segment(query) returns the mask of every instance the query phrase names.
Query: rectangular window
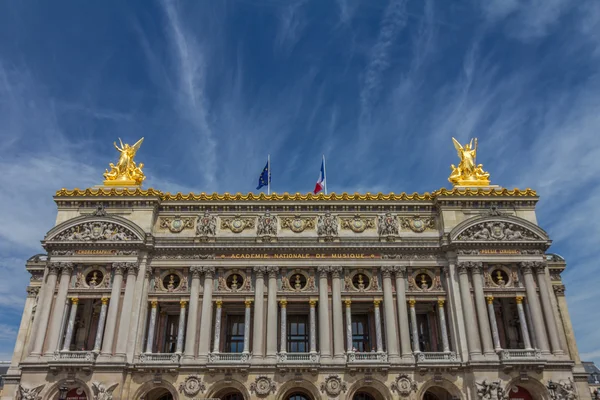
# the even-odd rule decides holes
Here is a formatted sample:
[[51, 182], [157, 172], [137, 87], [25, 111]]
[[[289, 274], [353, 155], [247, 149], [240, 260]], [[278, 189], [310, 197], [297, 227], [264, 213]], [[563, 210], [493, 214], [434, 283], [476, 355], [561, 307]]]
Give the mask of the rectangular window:
[[370, 335], [369, 323], [369, 319], [367, 314], [354, 314], [351, 316], [352, 322], [352, 346], [355, 351], [362, 352], [370, 352], [372, 349]]
[[309, 352], [309, 329], [307, 316], [301, 315], [289, 315], [287, 318], [287, 351], [295, 353], [305, 353]]
[[176, 353], [176, 347], [178, 332], [179, 319], [179, 315], [167, 315], [165, 325], [166, 329], [163, 340], [161, 348], [161, 352], [166, 353]]
[[227, 323], [226, 334], [225, 347], [224, 352], [235, 353], [242, 353], [244, 348], [245, 317], [241, 315], [227, 315]]

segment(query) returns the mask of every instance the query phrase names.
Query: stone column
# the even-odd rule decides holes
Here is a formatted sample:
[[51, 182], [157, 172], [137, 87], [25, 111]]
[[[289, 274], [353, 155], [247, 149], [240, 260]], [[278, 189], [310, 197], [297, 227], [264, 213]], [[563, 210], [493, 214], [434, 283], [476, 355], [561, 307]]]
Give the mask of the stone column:
[[381, 327], [380, 302], [382, 301], [378, 300], [374, 300], [374, 308], [375, 324], [376, 338], [377, 352], [382, 354], [383, 350], [383, 341]]
[[558, 326], [555, 318], [554, 309], [551, 302], [550, 296], [550, 292], [547, 285], [545, 271], [546, 265], [541, 262], [536, 262], [534, 267], [537, 275], [537, 280], [545, 319], [547, 327], [547, 331], [550, 339], [550, 344], [554, 355], [560, 356], [564, 354], [564, 352], [561, 348], [558, 333]]
[[108, 307], [107, 319], [101, 353], [103, 355], [108, 356], [112, 355], [113, 345], [119, 306], [120, 300], [121, 290], [123, 279], [123, 274], [125, 267], [125, 263], [113, 263], [112, 268], [114, 272], [114, 276], [111, 291], [110, 303]]
[[184, 338], [185, 322], [186, 311], [186, 307], [187, 301], [180, 301], [180, 315], [179, 320], [177, 340], [176, 347], [176, 353], [182, 353], [183, 349]]
[[264, 357], [263, 348], [264, 335], [263, 331], [264, 311], [264, 274], [266, 271], [266, 266], [254, 266], [255, 280], [254, 320], [253, 329], [253, 359], [259, 359]]
[[61, 275], [58, 292], [54, 304], [48, 334], [48, 343], [47, 354], [50, 354], [59, 349], [59, 345], [63, 314], [64, 314], [66, 305], [68, 288], [70, 283], [73, 266], [69, 263], [61, 263]]
[[198, 307], [199, 293], [200, 281], [201, 267], [193, 266], [189, 269], [192, 277], [190, 292], [188, 319], [185, 342], [185, 349], [184, 358], [192, 359], [195, 355], [195, 347], [197, 327]]
[[41, 355], [49, 321], [52, 301], [56, 285], [58, 272], [60, 271], [60, 263], [50, 263], [48, 266], [48, 273], [43, 294], [38, 301], [37, 311], [39, 322], [37, 331], [32, 332], [35, 336], [34, 340], [34, 344], [32, 348], [32, 355]]
[[493, 296], [487, 296], [486, 298], [487, 302], [488, 312], [491, 329], [494, 344], [496, 353], [502, 350], [500, 342], [498, 329], [495, 315], [495, 311], [493, 302], [494, 298]]
[[343, 317], [342, 310], [341, 287], [341, 274], [343, 270], [341, 266], [329, 267], [332, 275], [332, 304], [333, 326], [333, 334], [334, 358], [340, 360], [345, 360], [344, 353]]
[[251, 308], [252, 300], [247, 299], [246, 301], [245, 299], [245, 314], [244, 337], [244, 346], [243, 351], [244, 355], [249, 353], [250, 345], [250, 335], [251, 313]]
[[393, 296], [392, 289], [391, 275], [393, 271], [393, 267], [389, 266], [384, 266], [381, 268], [383, 279], [384, 313], [385, 318], [386, 338], [388, 357], [390, 362], [395, 363], [399, 361], [399, 354], [397, 334], [397, 326], [394, 314]]
[[351, 311], [351, 302], [350, 298], [345, 300], [346, 312], [346, 332], [347, 352], [349, 353], [354, 351], [353, 348], [352, 322]]
[[321, 360], [327, 360], [331, 358], [330, 342], [330, 338], [328, 298], [328, 282], [327, 275], [329, 271], [329, 267], [325, 266], [318, 266], [319, 278], [319, 316], [318, 314], [319, 322], [319, 340], [321, 356]]
[[533, 326], [537, 343], [543, 355], [550, 355], [548, 339], [546, 333], [546, 329], [544, 325], [543, 316], [533, 276], [532, 268], [535, 266], [533, 262], [521, 262], [521, 267], [525, 283], [527, 298], [533, 322]]
[[275, 360], [277, 352], [277, 321], [278, 317], [277, 296], [277, 275], [279, 271], [279, 267], [275, 266], [267, 266], [268, 274], [268, 284], [267, 331], [266, 353], [266, 357], [270, 359]]
[[317, 353], [316, 344], [316, 311], [315, 307], [317, 302], [314, 298], [309, 301], [310, 307], [310, 322], [309, 320], [310, 325], [309, 330], [310, 328], [310, 353]]
[[146, 347], [146, 353], [153, 353], [153, 346], [154, 336], [156, 329], [156, 323], [157, 307], [158, 303], [155, 299], [151, 303], [150, 321], [149, 321], [147, 338]]
[[116, 348], [116, 354], [124, 356], [126, 355], [127, 347], [127, 340], [130, 329], [131, 329], [130, 324], [132, 312], [133, 299], [137, 275], [139, 267], [137, 263], [127, 263], [127, 278], [125, 291], [121, 311]]
[[98, 326], [96, 333], [95, 341], [93, 350], [95, 353], [99, 353], [101, 348], [103, 333], [105, 325], [107, 312], [108, 298], [104, 297], [101, 300], [101, 308], [99, 317]]
[[531, 310], [528, 302], [526, 302], [522, 304], [524, 304], [524, 308], [528, 331], [532, 347], [532, 348], [537, 349], [541, 348], [540, 347], [537, 343], [537, 341], [535, 335], [535, 331], [532, 318], [531, 317]]
[[444, 300], [440, 299], [438, 302], [438, 312], [439, 322], [441, 327], [441, 331], [443, 347], [443, 352], [450, 352], [450, 349], [448, 337], [446, 320], [444, 308]]
[[280, 302], [281, 309], [280, 311], [281, 315], [280, 320], [281, 318], [280, 329], [280, 353], [287, 353], [287, 314], [286, 310], [287, 300], [283, 299]]
[[214, 286], [213, 281], [215, 270], [214, 266], [205, 266], [201, 268], [204, 275], [204, 285], [202, 305], [200, 327], [199, 338], [198, 357], [201, 362], [207, 362], [210, 347], [212, 316], [213, 305], [212, 298], [213, 290]]
[[473, 263], [471, 269], [472, 273], [472, 282], [478, 319], [476, 322], [479, 328], [483, 346], [484, 355], [491, 356], [495, 354], [493, 349], [492, 336], [490, 329], [489, 320], [487, 313], [486, 305], [483, 288], [482, 266], [482, 262], [477, 262]]
[[521, 329], [521, 335], [522, 333], [525, 349], [532, 349], [528, 331], [528, 326], [523, 307], [523, 296], [517, 296], [516, 301], [518, 313]]
[[74, 327], [77, 309], [79, 298], [71, 298], [71, 307], [65, 335], [64, 340], [62, 351], [69, 351], [74, 331]]
[[405, 291], [406, 267], [404, 266], [396, 266], [394, 268], [396, 280], [396, 292], [399, 323], [399, 328], [401, 346], [402, 358], [407, 361], [414, 361], [411, 348], [410, 340], [409, 321], [407, 307], [407, 303]]
[[421, 353], [420, 349], [419, 342], [417, 322], [415, 306], [416, 304], [416, 300], [412, 299], [409, 302], [410, 313], [412, 332], [414, 353]]
[[471, 266], [472, 263], [468, 262], [460, 262], [457, 267], [459, 275], [459, 284], [462, 306], [463, 306], [464, 322], [466, 327], [467, 337], [467, 345], [471, 358], [475, 356], [481, 355], [481, 344], [475, 317], [468, 276], [468, 270]]
[[219, 353], [220, 345], [221, 322], [222, 312], [222, 300], [216, 300], [215, 302], [216, 306], [216, 310], [214, 326], [215, 327], [214, 332], [213, 353]]

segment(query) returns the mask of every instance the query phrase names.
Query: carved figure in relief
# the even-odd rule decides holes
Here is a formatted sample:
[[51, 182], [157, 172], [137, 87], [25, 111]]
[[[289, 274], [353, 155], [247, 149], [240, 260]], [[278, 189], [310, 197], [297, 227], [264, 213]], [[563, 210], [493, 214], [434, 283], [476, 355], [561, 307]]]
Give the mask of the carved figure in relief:
[[547, 385], [547, 387], [550, 393], [550, 398], [553, 400], [573, 400], [577, 398], [576, 390], [573, 382], [569, 377], [569, 381], [561, 381], [557, 383], [550, 380]]
[[107, 387], [103, 384], [99, 382], [92, 382], [92, 389], [94, 393], [94, 400], [112, 400], [113, 396], [113, 392], [118, 385], [118, 383], [113, 384], [109, 387]]
[[479, 386], [477, 389], [478, 400], [499, 400], [503, 398], [503, 391], [501, 388], [501, 381], [497, 380], [489, 383], [485, 379], [482, 383], [475, 382]]
[[197, 220], [197, 224], [196, 233], [201, 236], [215, 236], [216, 234], [217, 219], [216, 216], [212, 215], [206, 210], [202, 216], [198, 216]]
[[307, 284], [307, 290], [311, 291], [315, 290], [315, 279], [313, 275], [309, 276]]
[[217, 290], [222, 291], [228, 290], [227, 289], [227, 287], [225, 277], [221, 275], [218, 279], [218, 283]]
[[352, 281], [349, 275], [346, 275], [344, 279], [345, 292], [346, 291], [348, 291], [352, 289], [353, 287]]
[[391, 236], [398, 235], [399, 229], [399, 225], [398, 221], [396, 217], [390, 213], [386, 213], [385, 215], [378, 215], [378, 232], [379, 236]]
[[257, 233], [259, 235], [270, 235], [275, 236], [277, 233], [277, 217], [271, 215], [268, 211], [263, 215], [258, 218]]
[[337, 216], [333, 215], [328, 211], [323, 215], [318, 216], [318, 224], [317, 231], [319, 236], [323, 236], [330, 237], [338, 235], [338, 225]]
[[43, 389], [45, 385], [40, 385], [40, 386], [30, 389], [26, 389], [22, 386], [19, 386], [18, 397], [16, 397], [20, 400], [38, 400], [42, 397], [39, 395]]

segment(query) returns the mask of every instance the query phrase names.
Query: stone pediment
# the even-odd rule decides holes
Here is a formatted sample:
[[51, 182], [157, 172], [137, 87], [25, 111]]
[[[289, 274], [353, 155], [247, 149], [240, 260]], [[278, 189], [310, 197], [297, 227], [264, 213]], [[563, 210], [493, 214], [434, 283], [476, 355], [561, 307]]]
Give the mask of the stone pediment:
[[545, 231], [534, 224], [524, 219], [512, 216], [486, 216], [474, 218], [464, 221], [453, 229], [450, 236], [452, 242], [549, 242], [549, 238]]
[[145, 234], [142, 229], [131, 222], [120, 217], [107, 216], [105, 217], [92, 216], [92, 217], [85, 216], [70, 220], [53, 228], [46, 236], [45, 242], [97, 242], [140, 242], [144, 240]]

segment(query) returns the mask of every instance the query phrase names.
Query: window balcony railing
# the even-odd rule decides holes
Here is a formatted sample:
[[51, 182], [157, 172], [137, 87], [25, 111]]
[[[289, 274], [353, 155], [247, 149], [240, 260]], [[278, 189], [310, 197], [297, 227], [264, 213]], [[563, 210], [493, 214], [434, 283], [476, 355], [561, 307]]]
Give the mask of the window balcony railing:
[[457, 362], [456, 352], [420, 352], [415, 354], [417, 363], [444, 363]]
[[278, 363], [319, 363], [320, 359], [320, 353], [296, 353], [292, 352], [288, 353], [278, 353]]
[[250, 361], [251, 357], [251, 353], [209, 353], [208, 358], [209, 363], [246, 363]]
[[90, 351], [57, 351], [53, 353], [53, 357], [52, 361], [57, 362], [78, 362], [91, 363], [96, 360], [97, 353]]
[[347, 362], [350, 363], [384, 363], [388, 362], [388, 354], [385, 352], [347, 352]]
[[541, 351], [537, 349], [504, 349], [500, 351], [500, 357], [502, 361], [516, 360], [537, 360], [541, 359]]
[[172, 353], [144, 353], [139, 356], [139, 362], [145, 364], [178, 364], [180, 360], [180, 354]]

